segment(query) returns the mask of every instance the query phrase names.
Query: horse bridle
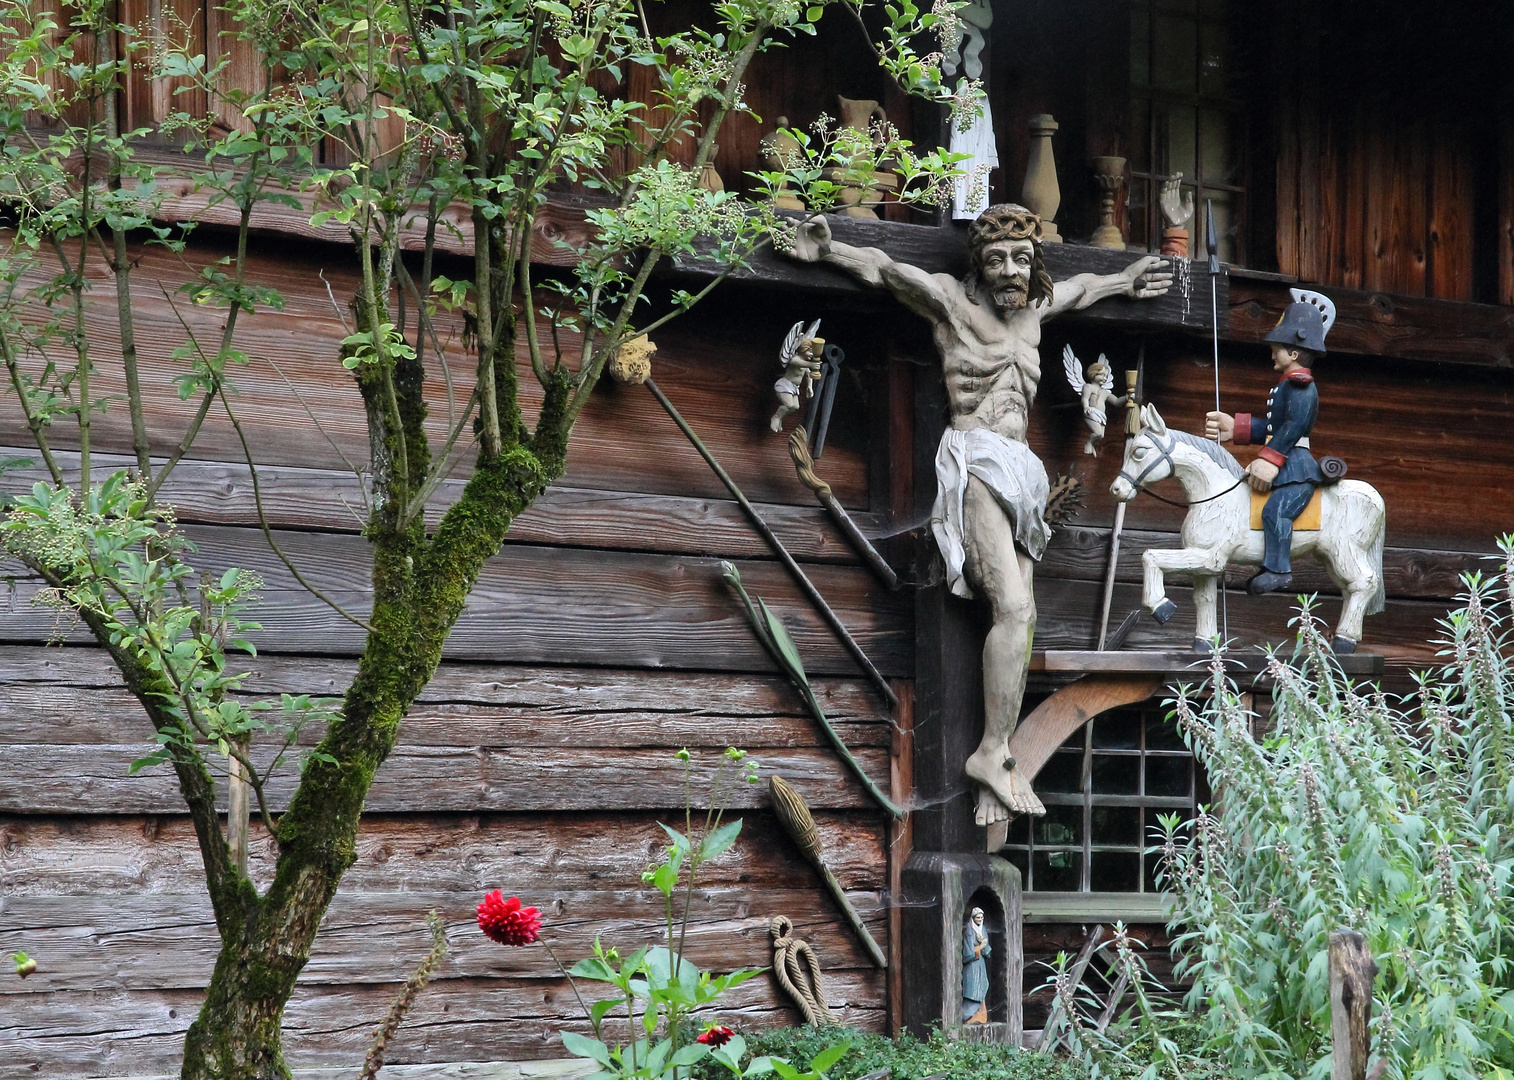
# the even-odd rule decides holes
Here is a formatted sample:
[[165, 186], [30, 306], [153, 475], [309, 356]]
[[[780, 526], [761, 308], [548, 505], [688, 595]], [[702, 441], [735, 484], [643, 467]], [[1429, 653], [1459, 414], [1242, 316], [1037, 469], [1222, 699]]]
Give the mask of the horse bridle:
[[1137, 493], [1144, 493], [1166, 504], [1185, 509], [1215, 500], [1228, 494], [1245, 483], [1244, 475], [1228, 488], [1214, 495], [1187, 503], [1181, 503], [1145, 489], [1143, 485], [1145, 480], [1158, 465], [1165, 461], [1172, 465], [1175, 473], [1175, 461], [1172, 455], [1176, 440], [1169, 435], [1167, 444], [1163, 446], [1152, 432], [1145, 431], [1154, 446], [1159, 452], [1160, 456], [1147, 465], [1145, 469], [1136, 477], [1132, 477], [1122, 468], [1117, 476], [1130, 483]]
[[1160, 452], [1160, 457], [1148, 464], [1138, 477], [1132, 477], [1123, 469], [1119, 472], [1118, 477], [1126, 480], [1138, 491], [1142, 490], [1142, 484], [1154, 469], [1164, 461], [1173, 466], [1175, 471], [1175, 462], [1172, 456], [1172, 451], [1175, 445], [1175, 440], [1170, 435], [1166, 446], [1162, 446], [1155, 435], [1147, 431], [1141, 433], [1147, 435], [1156, 449]]

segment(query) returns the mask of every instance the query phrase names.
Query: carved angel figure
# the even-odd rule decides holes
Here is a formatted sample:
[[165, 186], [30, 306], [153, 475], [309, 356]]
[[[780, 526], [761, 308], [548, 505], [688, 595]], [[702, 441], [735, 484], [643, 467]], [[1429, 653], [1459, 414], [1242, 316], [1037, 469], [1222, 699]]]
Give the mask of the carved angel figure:
[[796, 322], [786, 336], [780, 355], [783, 374], [773, 385], [780, 405], [771, 418], [770, 425], [772, 431], [781, 432], [784, 417], [800, 408], [801, 395], [807, 398], [813, 395], [820, 376], [825, 340], [816, 336], [821, 321], [817, 318], [806, 330], [802, 320]]
[[1082, 373], [1081, 364], [1070, 345], [1066, 345], [1063, 352], [1064, 368], [1069, 384], [1081, 400], [1085, 422], [1090, 430], [1090, 436], [1085, 445], [1085, 453], [1096, 456], [1098, 443], [1104, 437], [1108, 410], [1111, 405], [1124, 406], [1127, 397], [1115, 395], [1113, 373], [1105, 355], [1101, 353], [1097, 361], [1088, 366], [1086, 382]]

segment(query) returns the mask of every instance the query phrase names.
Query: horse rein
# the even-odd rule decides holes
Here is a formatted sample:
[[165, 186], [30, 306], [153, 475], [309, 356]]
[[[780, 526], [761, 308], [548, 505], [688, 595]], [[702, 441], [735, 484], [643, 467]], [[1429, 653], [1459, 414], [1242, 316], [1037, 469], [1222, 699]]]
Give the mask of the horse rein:
[[1165, 461], [1175, 468], [1175, 462], [1171, 453], [1176, 441], [1170, 437], [1164, 447], [1153, 434], [1147, 433], [1152, 443], [1161, 455], [1153, 461], [1136, 477], [1132, 477], [1122, 468], [1117, 477], [1128, 481], [1138, 493], [1144, 493], [1159, 501], [1175, 507], [1186, 509], [1212, 501], [1227, 495], [1246, 482], [1244, 475], [1230, 487], [1212, 496], [1186, 503], [1172, 500], [1145, 489], [1143, 485], [1146, 478], [1158, 465]]

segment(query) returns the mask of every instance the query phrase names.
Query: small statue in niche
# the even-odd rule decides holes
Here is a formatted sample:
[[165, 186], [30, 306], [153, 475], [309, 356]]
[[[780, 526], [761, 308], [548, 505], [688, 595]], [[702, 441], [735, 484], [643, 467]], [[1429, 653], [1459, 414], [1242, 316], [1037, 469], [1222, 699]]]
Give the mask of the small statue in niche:
[[1113, 373], [1105, 355], [1101, 353], [1097, 361], [1088, 366], [1086, 382], [1081, 372], [1081, 363], [1075, 355], [1070, 344], [1063, 350], [1064, 370], [1070, 386], [1080, 396], [1084, 419], [1091, 433], [1083, 450], [1090, 455], [1097, 455], [1097, 446], [1104, 436], [1109, 406], [1125, 406], [1127, 397], [1115, 395]]
[[987, 1002], [990, 987], [987, 958], [992, 952], [985, 926], [985, 913], [981, 907], [974, 907], [964, 925], [962, 948], [962, 987], [961, 1020], [963, 1024], [988, 1024]]
[[820, 376], [825, 339], [816, 337], [821, 322], [817, 318], [806, 330], [802, 320], [795, 323], [787, 335], [780, 353], [780, 362], [785, 372], [773, 385], [780, 404], [770, 420], [772, 432], [782, 432], [783, 418], [800, 408], [801, 396], [807, 398], [813, 395]]

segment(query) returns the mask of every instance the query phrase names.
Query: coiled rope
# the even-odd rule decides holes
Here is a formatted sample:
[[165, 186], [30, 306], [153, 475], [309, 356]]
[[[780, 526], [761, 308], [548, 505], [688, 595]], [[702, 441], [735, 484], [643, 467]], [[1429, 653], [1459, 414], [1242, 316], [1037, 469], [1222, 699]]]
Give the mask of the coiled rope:
[[834, 1025], [839, 1023], [828, 1005], [818, 959], [809, 943], [792, 937], [793, 923], [787, 916], [778, 915], [771, 920], [769, 931], [773, 941], [773, 969], [783, 990], [795, 1001], [806, 1023], [812, 1026]]

